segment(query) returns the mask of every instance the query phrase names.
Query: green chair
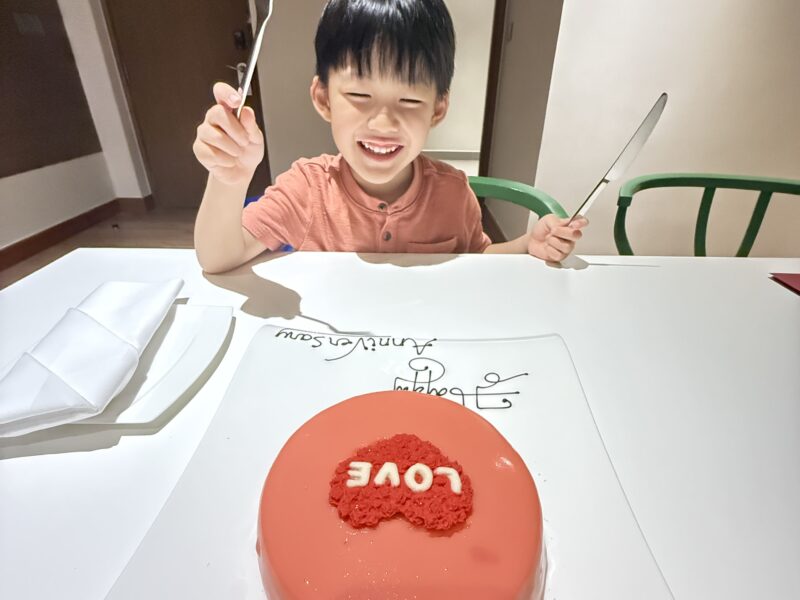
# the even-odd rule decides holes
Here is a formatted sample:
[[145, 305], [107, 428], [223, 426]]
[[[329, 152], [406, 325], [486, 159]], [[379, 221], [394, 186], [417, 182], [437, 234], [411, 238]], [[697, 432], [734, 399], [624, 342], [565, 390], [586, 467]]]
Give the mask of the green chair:
[[493, 198], [511, 202], [524, 207], [534, 212], [540, 217], [551, 213], [561, 217], [568, 217], [567, 213], [555, 199], [535, 187], [522, 183], [510, 180], [490, 177], [472, 176], [467, 178], [471, 188], [478, 198]]
[[737, 258], [748, 256], [759, 230], [773, 193], [800, 194], [800, 181], [772, 178], [694, 173], [665, 173], [640, 176], [625, 183], [620, 189], [614, 228], [615, 243], [620, 255], [633, 255], [626, 231], [625, 220], [634, 195], [643, 190], [666, 187], [691, 187], [704, 188], [697, 219], [694, 238], [694, 248], [695, 256], [706, 256], [706, 239], [708, 222], [713, 198], [717, 189], [751, 190], [760, 192], [754, 210], [742, 241], [736, 254]]

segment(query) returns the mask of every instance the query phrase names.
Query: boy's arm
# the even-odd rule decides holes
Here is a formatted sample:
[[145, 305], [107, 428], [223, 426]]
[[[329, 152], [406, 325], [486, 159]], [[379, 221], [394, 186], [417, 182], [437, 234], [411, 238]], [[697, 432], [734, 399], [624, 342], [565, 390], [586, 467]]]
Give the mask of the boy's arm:
[[264, 245], [242, 226], [242, 217], [243, 205], [249, 181], [230, 184], [219, 181], [210, 173], [202, 202], [196, 218], [194, 234], [195, 247], [198, 260], [205, 271], [211, 273], [217, 273], [229, 270], [250, 260], [265, 250]]
[[195, 224], [194, 241], [198, 259], [205, 272], [219, 272], [231, 269], [253, 258], [266, 248], [242, 227], [242, 211], [247, 188], [256, 168], [263, 158], [264, 152], [263, 135], [256, 124], [254, 111], [246, 106], [239, 121], [233, 114], [241, 99], [237, 91], [223, 82], [214, 85], [214, 96], [217, 104], [208, 110], [202, 124], [198, 127], [193, 149], [198, 160], [209, 172], [208, 181]]
[[567, 226], [569, 218], [560, 218], [550, 213], [540, 218], [531, 231], [513, 240], [507, 242], [492, 244], [484, 250], [484, 253], [527, 253], [546, 261], [558, 262], [565, 259], [574, 249], [576, 243], [582, 236], [582, 230], [589, 222], [583, 217], [579, 217]]
[[500, 243], [493, 243], [484, 250], [484, 253], [509, 254], [526, 253], [527, 249], [528, 233], [513, 240]]

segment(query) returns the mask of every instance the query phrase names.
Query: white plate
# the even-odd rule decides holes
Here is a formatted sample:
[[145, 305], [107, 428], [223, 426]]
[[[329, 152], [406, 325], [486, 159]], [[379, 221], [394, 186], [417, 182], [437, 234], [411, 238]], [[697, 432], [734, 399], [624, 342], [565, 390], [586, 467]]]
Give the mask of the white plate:
[[76, 423], [92, 425], [107, 424], [139, 424], [150, 423], [162, 415], [201, 375], [218, 352], [228, 333], [232, 316], [232, 308], [224, 306], [179, 305], [171, 308], [140, 358], [139, 364], [127, 386], [113, 399], [102, 413]]
[[358, 336], [302, 331], [264, 325], [254, 336], [209, 427], [174, 490], [110, 593], [108, 599], [172, 598], [264, 600], [255, 547], [259, 499], [268, 468], [286, 439], [309, 418], [342, 399], [372, 391], [412, 387], [429, 393], [433, 386], [447, 397], [464, 404], [492, 423], [519, 452], [534, 476], [542, 504], [548, 564], [545, 598], [603, 598], [665, 600], [672, 597], [646, 544], [607, 455], [565, 342], [557, 335], [509, 339], [456, 340]]

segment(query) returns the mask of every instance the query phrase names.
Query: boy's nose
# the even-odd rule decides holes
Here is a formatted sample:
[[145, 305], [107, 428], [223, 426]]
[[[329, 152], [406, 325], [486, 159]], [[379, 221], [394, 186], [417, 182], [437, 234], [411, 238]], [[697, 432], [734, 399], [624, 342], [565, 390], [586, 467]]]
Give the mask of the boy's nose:
[[371, 117], [368, 123], [369, 128], [375, 131], [386, 133], [398, 132], [398, 121], [388, 108], [383, 108]]

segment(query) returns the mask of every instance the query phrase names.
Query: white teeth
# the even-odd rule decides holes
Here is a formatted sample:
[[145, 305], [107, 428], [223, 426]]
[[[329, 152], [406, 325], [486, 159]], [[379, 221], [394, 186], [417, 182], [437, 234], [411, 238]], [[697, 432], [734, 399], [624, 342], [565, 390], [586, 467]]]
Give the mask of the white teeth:
[[384, 147], [378, 147], [362, 141], [361, 144], [366, 148], [372, 152], [378, 154], [388, 154], [397, 150], [400, 146]]

